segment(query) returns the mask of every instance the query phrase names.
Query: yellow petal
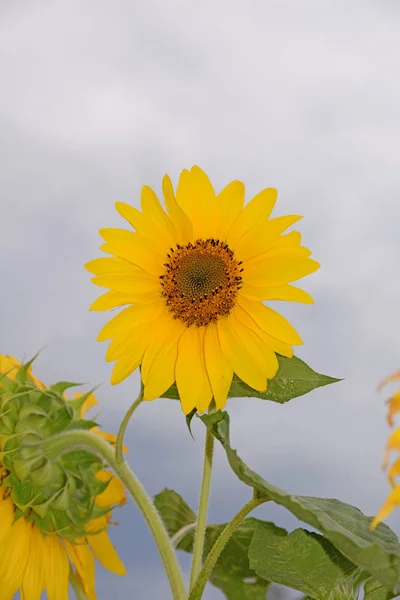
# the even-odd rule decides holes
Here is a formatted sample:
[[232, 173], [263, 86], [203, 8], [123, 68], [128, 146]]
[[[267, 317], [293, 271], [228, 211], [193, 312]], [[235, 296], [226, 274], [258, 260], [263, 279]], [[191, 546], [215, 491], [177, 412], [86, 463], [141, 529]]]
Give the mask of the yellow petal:
[[110, 343], [105, 356], [107, 362], [108, 362], [120, 359], [126, 356], [134, 357], [141, 362], [145, 350], [149, 342], [149, 322], [140, 323], [131, 329], [115, 337]]
[[93, 553], [84, 540], [82, 540], [81, 543], [73, 544], [67, 541], [63, 542], [65, 543], [66, 550], [71, 562], [75, 568], [79, 580], [86, 595], [88, 596], [89, 600], [96, 600], [95, 579], [95, 562]]
[[111, 376], [110, 383], [113, 385], [120, 383], [136, 370], [136, 368], [141, 364], [141, 358], [133, 357], [129, 355], [125, 357], [118, 360], [115, 365]]
[[[114, 434], [100, 430], [98, 427], [93, 427], [91, 431], [112, 445], [115, 446], [117, 438], [118, 437]], [[123, 452], [128, 452], [128, 450], [125, 444], [123, 444]]]
[[[274, 377], [278, 368], [278, 363], [274, 352], [276, 352], [283, 356], [289, 357], [293, 357], [293, 350], [292, 345], [281, 341], [273, 337], [262, 331], [258, 324], [249, 313], [247, 313], [238, 303], [234, 309], [235, 316], [240, 323], [255, 333], [260, 339], [268, 350], [267, 355], [263, 360], [270, 365], [270, 369], [266, 373], [268, 378]], [[271, 350], [273, 351], [271, 357]]]
[[381, 390], [386, 384], [391, 382], [400, 380], [400, 371], [398, 371], [393, 374], [389, 376], [379, 384], [378, 389], [379, 390]]
[[241, 182], [236, 180], [231, 182], [217, 195], [216, 204], [214, 228], [213, 237], [221, 240], [225, 240], [228, 232], [232, 224], [241, 212], [243, 208], [245, 195], [245, 185]]
[[370, 526], [371, 530], [374, 530], [378, 524], [386, 518], [400, 503], [400, 486], [397, 486], [389, 495], [385, 502], [372, 522]]
[[288, 344], [297, 345], [302, 345], [302, 340], [296, 331], [284, 317], [272, 309], [264, 305], [260, 302], [255, 302], [240, 296], [238, 299], [238, 303], [251, 317], [256, 323], [260, 329], [269, 335]]
[[395, 478], [400, 475], [400, 459], [399, 457], [392, 465], [388, 471], [387, 475], [392, 487], [395, 487]]
[[386, 449], [383, 461], [383, 469], [386, 469], [387, 467], [388, 458], [390, 451], [400, 451], [400, 428], [393, 431], [388, 440], [386, 445]]
[[[6, 526], [7, 534], [0, 549], [0, 566], [1, 598], [5, 600], [11, 600], [22, 585], [23, 576], [29, 556], [32, 525], [26, 523], [25, 519], [20, 519], [13, 524], [11, 528]], [[3, 527], [3, 521], [0, 526]]]
[[389, 426], [393, 427], [394, 422], [393, 420], [393, 416], [398, 413], [400, 412], [400, 390], [399, 390], [389, 399], [388, 404], [388, 408], [387, 419]]
[[192, 241], [193, 241], [193, 229], [192, 224], [189, 218], [183, 210], [177, 203], [170, 178], [165, 174], [162, 183], [165, 204], [169, 215], [175, 226], [177, 234], [177, 238], [174, 242], [185, 245]]
[[107, 488], [100, 494], [96, 498], [96, 505], [106, 508], [115, 505], [123, 505], [126, 501], [125, 489], [123, 484], [120, 479], [111, 472], [110, 471], [102, 470], [96, 474], [96, 477], [103, 482], [108, 482]]
[[262, 391], [266, 391], [267, 387], [266, 375], [254, 360], [253, 349], [246, 343], [247, 339], [245, 328], [241, 326], [231, 314], [227, 319], [221, 319], [217, 322], [218, 334], [223, 355], [229, 363], [234, 372], [246, 383], [255, 390]]
[[101, 330], [97, 338], [97, 341], [104, 341], [118, 335], [124, 335], [142, 323], [152, 321], [157, 318], [164, 307], [164, 304], [161, 300], [147, 305], [135, 305], [125, 308], [110, 320]]
[[[112, 572], [119, 575], [125, 575], [126, 571], [124, 566], [109, 538], [106, 529], [97, 533], [87, 536], [87, 540], [99, 562], [107, 569]], [[106, 525], [106, 521], [104, 517], [99, 518], [101, 519], [95, 519], [91, 524], [90, 531], [97, 531], [99, 527], [101, 527], [103, 523]]]
[[[98, 404], [98, 401], [93, 393], [91, 393], [82, 404], [80, 412], [80, 418], [85, 419], [87, 413], [90, 409]], [[73, 394], [73, 399], [78, 399], [84, 395], [83, 393], [78, 392]]]
[[264, 260], [256, 264], [250, 265], [244, 264], [243, 281], [245, 285], [266, 287], [288, 283], [299, 279], [316, 271], [321, 266], [317, 262], [308, 258], [300, 258], [288, 256], [281, 256]]
[[249, 202], [233, 223], [227, 235], [227, 241], [229, 246], [234, 247], [245, 234], [260, 223], [266, 221], [269, 217], [275, 204], [277, 196], [277, 191], [271, 187], [263, 190], [253, 198]]
[[144, 384], [144, 400], [152, 400], [159, 397], [172, 385], [175, 380], [175, 367], [178, 349], [178, 341], [186, 329], [184, 324], [180, 321], [172, 318], [171, 314], [166, 308], [157, 321], [157, 326], [152, 334], [152, 338], [145, 352], [142, 365], [141, 373]]
[[243, 285], [239, 294], [250, 300], [256, 300], [260, 301], [265, 300], [277, 300], [306, 303], [304, 304], [310, 304], [314, 303], [313, 298], [306, 292], [294, 286], [286, 284], [268, 287], [262, 287], [247, 285]]
[[189, 217], [193, 226], [193, 234], [195, 239], [212, 237], [215, 219], [216, 199], [214, 190], [208, 177], [205, 172], [195, 165], [190, 171], [183, 170], [180, 176], [177, 188], [176, 199], [179, 205]]
[[233, 374], [233, 370], [224, 356], [222, 352], [219, 340], [217, 326], [216, 324], [211, 324], [207, 326], [204, 339], [204, 348], [205, 362], [207, 371], [216, 405], [218, 409], [223, 409], [225, 405], [230, 387], [232, 382]]
[[106, 253], [111, 254], [117, 257], [125, 260], [151, 274], [158, 276], [162, 273], [164, 269], [163, 265], [165, 261], [165, 256], [162, 250], [157, 251], [158, 247], [157, 242], [149, 240], [137, 234], [131, 233], [132, 237], [128, 240], [115, 240], [107, 242], [99, 248]]
[[134, 298], [146, 294], [147, 296], [153, 294], [155, 298], [159, 297], [161, 291], [159, 279], [153, 276], [150, 276], [142, 271], [138, 270], [137, 272], [129, 275], [115, 274], [105, 274], [96, 276], [92, 278], [92, 282], [96, 285], [109, 288], [114, 291], [130, 295]]
[[303, 217], [296, 215], [289, 215], [265, 221], [259, 224], [248, 232], [238, 241], [233, 244], [232, 248], [239, 259], [245, 261], [265, 252], [266, 252], [277, 239], [287, 228]]
[[151, 221], [152, 228], [157, 237], [158, 243], [166, 249], [166, 250], [176, 243], [176, 231], [173, 222], [163, 209], [154, 191], [149, 186], [143, 186], [141, 194], [141, 204], [143, 212], [147, 215]]
[[70, 569], [66, 551], [58, 537], [55, 535], [44, 536], [44, 541], [47, 547], [44, 553], [45, 559], [45, 578], [48, 600], [68, 600], [69, 573]]
[[211, 401], [212, 395], [211, 389], [204, 362], [204, 350], [203, 346], [204, 334], [204, 328], [200, 328], [191, 326], [185, 330], [179, 341], [178, 348], [178, 353], [175, 370], [175, 377], [183, 411], [187, 415], [195, 407], [202, 412], [207, 408]]
[[139, 268], [124, 260], [112, 257], [108, 257], [104, 258], [98, 258], [90, 261], [84, 265], [87, 271], [96, 275], [111, 274], [129, 275], [129, 276], [137, 274], [140, 270]]
[[21, 600], [40, 600], [45, 585], [43, 563], [43, 555], [47, 552], [47, 548], [44, 542], [44, 536], [37, 527], [32, 527], [31, 534], [30, 547], [31, 549], [23, 577], [21, 589]]
[[131, 295], [113, 291], [109, 291], [104, 294], [95, 300], [90, 307], [90, 310], [100, 311], [104, 311], [123, 306], [127, 304], [131, 304], [138, 300], [135, 297]]
[[279, 257], [286, 257], [291, 259], [295, 258], [309, 258], [312, 252], [307, 248], [302, 246], [286, 245], [275, 245], [267, 250], [267, 251], [260, 254], [251, 259], [247, 260], [245, 264], [246, 268], [253, 267], [264, 261], [274, 258]]

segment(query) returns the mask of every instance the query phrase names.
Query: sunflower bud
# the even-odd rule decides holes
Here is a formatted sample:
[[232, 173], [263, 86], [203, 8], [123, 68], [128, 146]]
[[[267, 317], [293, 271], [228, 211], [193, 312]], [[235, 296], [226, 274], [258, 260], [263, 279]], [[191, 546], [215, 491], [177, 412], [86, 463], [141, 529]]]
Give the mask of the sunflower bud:
[[64, 390], [77, 384], [61, 382], [47, 388], [29, 374], [31, 361], [7, 373], [0, 375], [0, 452], [0, 481], [15, 506], [15, 521], [22, 517], [33, 522], [46, 534], [60, 533], [62, 537], [73, 541], [87, 534], [86, 526], [93, 520], [109, 512], [110, 507], [99, 507], [94, 499], [105, 490], [108, 484], [96, 476], [104, 467], [101, 460], [88, 450], [72, 448], [69, 452], [60, 454], [51, 449], [51, 443], [44, 444], [50, 438], [62, 432], [79, 429], [91, 429], [97, 423], [80, 418], [80, 410], [89, 393], [73, 401], [65, 400]]

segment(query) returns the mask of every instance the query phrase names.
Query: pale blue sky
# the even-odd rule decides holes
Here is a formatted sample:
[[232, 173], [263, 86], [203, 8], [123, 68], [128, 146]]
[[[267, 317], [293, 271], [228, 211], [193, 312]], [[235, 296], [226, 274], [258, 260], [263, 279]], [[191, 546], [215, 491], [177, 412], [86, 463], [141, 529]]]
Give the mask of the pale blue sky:
[[[0, 68], [2, 87], [0, 98], [0, 280], [2, 284], [0, 323], [0, 351], [24, 357], [47, 345], [37, 364], [37, 375], [45, 380], [70, 379], [103, 384], [98, 393], [103, 427], [114, 430], [139, 388], [137, 375], [113, 389], [108, 383], [112, 366], [104, 362], [105, 346], [94, 341], [107, 315], [88, 313], [88, 307], [98, 293], [82, 264], [99, 254], [98, 228], [123, 224], [113, 207], [116, 200], [138, 205], [140, 186], [147, 183], [159, 191], [162, 174], [169, 173], [175, 183], [180, 169], [199, 163], [219, 189], [233, 178], [245, 181], [249, 196], [266, 186], [280, 191], [275, 214], [301, 213], [303, 238], [322, 268], [303, 283], [315, 299], [315, 306], [280, 305], [281, 310], [299, 330], [305, 345], [296, 352], [316, 370], [346, 379], [341, 383], [282, 406], [251, 399], [229, 401], [233, 443], [252, 467], [271, 481], [295, 493], [338, 497], [373, 515], [389, 490], [380, 467], [386, 436], [384, 395], [377, 395], [376, 383], [400, 366], [399, 274], [400, 92], [398, 81], [400, 6], [388, 0], [223, 0], [187, 1], [27, 0], [0, 5]], [[127, 436], [131, 462], [152, 495], [167, 485], [176, 489], [195, 507], [202, 459], [201, 427], [195, 425], [196, 443], [189, 438], [178, 403], [163, 400], [143, 406], [132, 423]], [[115, 516], [122, 524], [111, 533], [130, 572], [125, 580], [100, 572], [98, 599], [122, 600], [128, 591], [140, 599], [169, 598], [166, 581], [152, 541], [137, 511], [130, 505]], [[218, 522], [234, 514], [250, 493], [235, 480], [218, 448], [209, 519]], [[266, 505], [258, 514], [293, 529], [297, 524], [285, 511]], [[388, 521], [400, 534], [400, 511]], [[220, 593], [210, 589], [205, 600], [221, 600]]]

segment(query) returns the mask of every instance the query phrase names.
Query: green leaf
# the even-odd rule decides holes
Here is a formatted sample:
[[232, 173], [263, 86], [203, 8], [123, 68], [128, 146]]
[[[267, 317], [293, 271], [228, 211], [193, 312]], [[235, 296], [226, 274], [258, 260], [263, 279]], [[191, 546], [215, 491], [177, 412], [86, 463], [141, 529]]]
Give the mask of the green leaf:
[[393, 594], [384, 587], [375, 579], [371, 577], [365, 582], [364, 589], [364, 600], [390, 600], [396, 596]]
[[[338, 382], [340, 379], [335, 378], [320, 374], [314, 371], [303, 361], [297, 357], [289, 358], [277, 355], [279, 366], [278, 372], [273, 379], [268, 381], [268, 392], [259, 392], [253, 389], [246, 384], [235, 374], [227, 397], [250, 397], [268, 400], [283, 404], [294, 398], [301, 396], [319, 387]], [[176, 385], [174, 383], [161, 397], [173, 399], [180, 399]]]
[[302, 529], [298, 529], [289, 534], [278, 533], [267, 524], [260, 523], [255, 532], [249, 550], [250, 567], [260, 576], [272, 582], [292, 588], [318, 600], [330, 600], [338, 590], [338, 594], [345, 592], [347, 597], [351, 597], [354, 591], [355, 575], [360, 569], [347, 559], [323, 536]]
[[376, 528], [375, 533], [370, 531], [371, 518], [365, 516], [359, 509], [335, 499], [329, 499], [292, 495], [285, 491], [272, 485], [248, 467], [231, 447], [229, 437], [229, 417], [227, 413], [220, 411], [200, 417], [213, 434], [220, 442], [225, 450], [230, 466], [240, 480], [276, 503], [285, 507], [300, 520], [310, 525], [321, 532], [340, 552], [352, 562], [372, 575], [385, 586], [395, 592], [400, 593], [400, 546], [396, 536], [387, 525], [381, 524]]
[[[165, 489], [154, 497], [154, 504], [160, 514], [170, 536], [174, 536], [178, 531], [196, 521], [196, 514], [188, 505], [179, 494], [173, 490], [165, 488]], [[179, 548], [187, 550], [187, 540], [186, 543], [182, 545], [178, 545]]]
[[[224, 593], [228, 600], [266, 600], [266, 595], [269, 583], [257, 575], [249, 566], [248, 551], [255, 530], [261, 521], [250, 518], [245, 520], [232, 536], [222, 553], [210, 577], [210, 582]], [[193, 530], [188, 530], [190, 525], [196, 521], [196, 515], [179, 494], [172, 490], [165, 489], [154, 498], [154, 503], [162, 518], [171, 537], [175, 536], [179, 541], [177, 548], [188, 552], [192, 552], [193, 542]], [[225, 524], [207, 526], [204, 553], [204, 557], [208, 554], [217, 539], [224, 528]], [[285, 532], [271, 523], [270, 527], [277, 531]], [[183, 533], [183, 537], [179, 539], [179, 532]]]

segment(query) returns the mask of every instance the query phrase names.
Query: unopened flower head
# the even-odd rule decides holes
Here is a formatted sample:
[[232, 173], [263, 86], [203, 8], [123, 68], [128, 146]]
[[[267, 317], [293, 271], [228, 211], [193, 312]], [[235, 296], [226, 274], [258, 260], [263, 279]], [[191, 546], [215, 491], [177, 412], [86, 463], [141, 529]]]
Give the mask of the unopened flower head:
[[114, 385], [125, 379], [140, 365], [146, 401], [158, 398], [176, 381], [184, 414], [194, 409], [204, 413], [213, 397], [218, 408], [224, 408], [234, 373], [256, 391], [267, 391], [267, 380], [275, 376], [278, 368], [277, 353], [291, 358], [294, 345], [302, 344], [301, 338], [284, 317], [262, 303], [271, 299], [312, 303], [312, 297], [290, 283], [315, 271], [320, 265], [310, 258], [310, 251], [302, 245], [299, 231], [284, 232], [302, 217], [294, 215], [270, 219], [277, 195], [274, 189], [264, 189], [245, 205], [245, 185], [238, 180], [230, 183], [217, 195], [206, 174], [198, 167], [181, 172], [175, 196], [170, 180], [166, 175], [163, 180], [164, 209], [153, 190], [144, 186], [141, 195], [141, 211], [118, 201], [116, 208], [135, 230], [103, 229], [99, 232], [106, 243], [100, 248], [111, 256], [90, 261], [85, 267], [94, 274], [93, 283], [110, 290], [92, 304], [93, 311], [125, 307], [99, 332], [98, 341], [111, 340], [106, 355], [107, 361], [116, 361], [111, 380]]
[[1, 600], [11, 600], [18, 590], [24, 600], [38, 600], [45, 589], [49, 600], [68, 600], [68, 585], [70, 569], [74, 569], [81, 586], [89, 600], [95, 600], [94, 562], [95, 556], [108, 570], [124, 575], [124, 567], [110, 541], [107, 532], [112, 508], [125, 502], [124, 489], [120, 481], [105, 469], [101, 461], [87, 450], [74, 450], [60, 455], [46, 442], [58, 433], [79, 428], [92, 428], [96, 424], [84, 420], [86, 411], [97, 402], [92, 394], [75, 394], [74, 400], [67, 400], [64, 391], [73, 384], [59, 383], [47, 388], [32, 375], [30, 363], [22, 365], [13, 357], [0, 355], [0, 562]]

